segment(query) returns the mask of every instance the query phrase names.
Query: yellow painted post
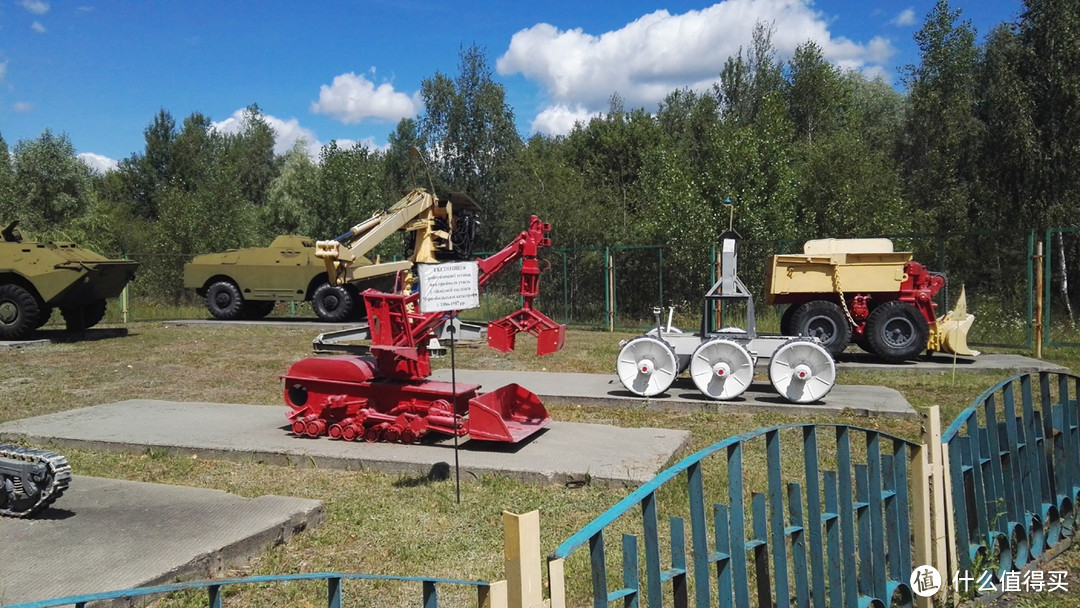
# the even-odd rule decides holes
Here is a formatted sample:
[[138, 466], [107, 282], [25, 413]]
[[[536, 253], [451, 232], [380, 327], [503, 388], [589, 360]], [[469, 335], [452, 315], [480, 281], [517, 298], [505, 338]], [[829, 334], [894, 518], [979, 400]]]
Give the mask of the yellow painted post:
[[536, 608], [543, 605], [543, 589], [540, 546], [539, 511], [534, 511], [520, 515], [503, 511], [505, 566], [507, 581], [509, 608]]
[[[941, 445], [941, 466], [942, 492], [944, 500], [944, 518], [943, 527], [948, 531], [945, 539], [947, 560], [947, 568], [941, 570], [943, 580], [948, 582], [953, 605], [958, 605], [960, 601], [959, 590], [952, 583], [954, 576], [958, 571], [958, 548], [956, 543], [954, 511], [955, 507], [952, 496], [952, 484], [950, 468], [950, 460], [948, 452]], [[963, 550], [967, 550], [966, 546]]]
[[[913, 565], [917, 568], [924, 565], [934, 564], [932, 552], [933, 547], [932, 520], [932, 496], [930, 480], [930, 467], [928, 458], [929, 446], [924, 443], [919, 446], [914, 453], [911, 472], [911, 486], [912, 508], [914, 515], [913, 535], [914, 539]], [[915, 600], [917, 608], [931, 608], [933, 604], [931, 598], [916, 595]]]
[[127, 283], [122, 291], [121, 298], [121, 305], [122, 323], [126, 325], [128, 321], [129, 305], [129, 285]]
[[479, 587], [478, 596], [478, 608], [508, 608], [508, 596], [507, 581], [503, 580], [490, 583], [488, 587]]
[[956, 567], [956, 561], [951, 493], [948, 474], [947, 458], [942, 441], [942, 433], [939, 406], [931, 406], [922, 410], [920, 414], [922, 419], [921, 440], [927, 449], [929, 488], [932, 500], [931, 508], [932, 552], [931, 561], [925, 562], [934, 566], [941, 575], [946, 593], [934, 596], [942, 601], [956, 592], [952, 586], [953, 572]]
[[550, 608], [566, 608], [565, 579], [564, 560], [563, 558], [548, 561], [548, 572], [549, 588]]

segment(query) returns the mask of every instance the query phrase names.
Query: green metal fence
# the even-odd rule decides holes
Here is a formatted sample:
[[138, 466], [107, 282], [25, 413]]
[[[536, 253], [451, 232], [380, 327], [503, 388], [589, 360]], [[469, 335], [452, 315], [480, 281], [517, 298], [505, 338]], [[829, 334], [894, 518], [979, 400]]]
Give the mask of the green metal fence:
[[[1069, 307], [1080, 281], [1080, 227], [1056, 227], [1039, 233], [1014, 231], [961, 233], [952, 235], [914, 234], [872, 235], [892, 239], [896, 251], [909, 251], [931, 271], [945, 274], [948, 283], [936, 300], [940, 315], [955, 306], [961, 287], [965, 287], [968, 310], [977, 317], [968, 340], [971, 344], [1031, 348], [1038, 337], [1034, 332], [1037, 307], [1042, 306], [1041, 337], [1044, 346], [1080, 346], [1080, 331], [1075, 330]], [[636, 329], [653, 325], [653, 307], [675, 307], [675, 324], [691, 328], [699, 326], [702, 297], [718, 276], [717, 244], [704, 242], [675, 242], [666, 244], [557, 247], [541, 251], [547, 265], [536, 306], [557, 321], [578, 327]], [[764, 302], [766, 274], [772, 255], [801, 252], [803, 242], [783, 239], [759, 239], [740, 242], [738, 274], [759, 302]], [[517, 273], [508, 272], [487, 284], [481, 309], [465, 316], [475, 318], [497, 318], [519, 307]], [[132, 259], [149, 262], [140, 272], [136, 292], [161, 292], [144, 283], [177, 283], [181, 266], [192, 256], [131, 255]], [[778, 316], [760, 303], [757, 311], [766, 331], [778, 331]], [[1041, 294], [1034, 294], [1036, 275], [1040, 269], [1043, 277]], [[1044, 253], [1037, 269], [1034, 260], [1040, 242]], [[140, 311], [136, 302], [130, 318], [140, 320]]]

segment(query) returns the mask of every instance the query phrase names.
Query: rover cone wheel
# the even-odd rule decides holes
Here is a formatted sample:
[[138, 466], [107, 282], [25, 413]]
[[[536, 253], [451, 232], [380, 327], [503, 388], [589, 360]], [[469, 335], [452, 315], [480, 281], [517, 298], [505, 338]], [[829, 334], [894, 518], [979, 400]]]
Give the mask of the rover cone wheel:
[[794, 403], [809, 403], [823, 398], [835, 384], [836, 370], [833, 359], [826, 349], [812, 339], [796, 338], [786, 342], [774, 352], [769, 365], [769, 377], [773, 387], [781, 396]]
[[708, 397], [719, 400], [733, 399], [743, 393], [751, 384], [754, 373], [753, 359], [747, 349], [732, 340], [714, 339], [701, 343], [692, 355], [689, 368], [691, 377], [699, 390]]
[[617, 374], [624, 387], [635, 394], [648, 397], [661, 393], [668, 389], [679, 374], [678, 361], [672, 347], [662, 340], [649, 336], [641, 336], [631, 340], [624, 345], [617, 358]]

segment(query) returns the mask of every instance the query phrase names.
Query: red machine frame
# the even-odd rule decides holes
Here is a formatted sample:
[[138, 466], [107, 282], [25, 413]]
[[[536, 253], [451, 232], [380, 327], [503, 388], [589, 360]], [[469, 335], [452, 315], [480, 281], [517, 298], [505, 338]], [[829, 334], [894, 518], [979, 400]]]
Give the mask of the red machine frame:
[[[341, 355], [309, 358], [296, 362], [285, 375], [285, 401], [292, 409], [288, 416], [294, 435], [312, 437], [327, 435], [334, 439], [413, 443], [429, 433], [464, 436], [482, 440], [517, 443], [547, 426], [551, 419], [536, 395], [514, 383], [480, 396], [479, 385], [451, 383], [427, 380], [431, 373], [428, 345], [434, 329], [456, 312], [418, 312], [419, 293], [390, 294], [368, 289], [362, 294], [371, 330], [371, 356]], [[539, 290], [539, 248], [552, 245], [547, 235], [552, 227], [532, 215], [528, 229], [520, 233], [510, 244], [488, 258], [478, 259], [480, 288], [514, 261], [521, 260], [520, 294], [524, 302], [521, 309], [488, 325], [488, 345], [504, 353], [513, 350], [516, 333], [527, 332], [537, 337], [537, 355], [556, 353], [565, 341], [565, 325], [557, 324], [531, 305]]]

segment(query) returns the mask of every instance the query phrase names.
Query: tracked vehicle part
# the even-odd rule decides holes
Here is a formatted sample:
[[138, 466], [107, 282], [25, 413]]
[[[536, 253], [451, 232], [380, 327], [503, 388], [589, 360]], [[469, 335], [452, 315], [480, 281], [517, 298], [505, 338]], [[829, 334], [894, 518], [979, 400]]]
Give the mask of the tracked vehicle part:
[[[514, 383], [481, 395], [478, 385], [432, 381], [429, 345], [435, 330], [455, 313], [451, 312], [419, 312], [420, 292], [386, 293], [368, 289], [361, 294], [370, 324], [365, 333], [371, 340], [368, 356], [341, 355], [305, 358], [293, 364], [284, 376], [284, 400], [293, 410], [287, 415], [294, 436], [314, 438], [325, 435], [334, 440], [413, 443], [431, 435], [470, 436], [473, 440], [518, 443], [547, 427], [551, 419], [537, 396]], [[552, 227], [532, 215], [528, 228], [499, 252], [477, 261], [480, 289], [496, 274], [521, 262], [519, 292], [523, 301], [521, 310], [488, 324], [488, 345], [503, 351], [513, 348], [515, 334], [525, 332], [536, 336], [538, 356], [558, 351], [565, 341], [565, 328], [533, 308], [532, 301], [537, 294], [541, 268], [537, 250], [552, 245], [547, 235]]]
[[21, 518], [29, 517], [41, 511], [60, 497], [70, 484], [71, 478], [71, 469], [64, 456], [51, 451], [0, 444], [0, 515]]

